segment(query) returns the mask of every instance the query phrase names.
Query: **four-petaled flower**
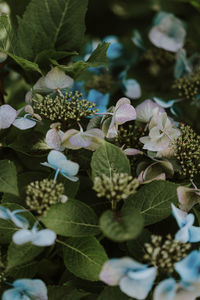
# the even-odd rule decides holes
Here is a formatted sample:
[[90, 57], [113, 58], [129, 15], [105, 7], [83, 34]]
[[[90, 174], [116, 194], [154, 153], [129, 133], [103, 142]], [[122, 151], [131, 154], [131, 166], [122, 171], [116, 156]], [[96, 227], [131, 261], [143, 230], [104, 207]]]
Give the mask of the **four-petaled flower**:
[[46, 286], [42, 280], [36, 279], [19, 279], [14, 281], [12, 285], [14, 287], [11, 289], [6, 290], [3, 294], [2, 299], [3, 300], [48, 300], [47, 291], [47, 290]]
[[127, 295], [134, 298], [139, 299], [145, 299], [152, 287], [156, 276], [157, 271], [155, 267], [148, 267], [148, 265], [141, 264], [134, 260], [127, 257], [119, 259], [111, 259], [104, 264], [100, 274], [100, 279], [104, 282], [111, 286], [115, 286], [119, 285], [121, 290]]
[[177, 241], [181, 241], [185, 243], [188, 242], [199, 242], [200, 240], [200, 227], [193, 226], [193, 225], [195, 218], [193, 214], [188, 214], [185, 212], [177, 208], [172, 204], [172, 213], [176, 220], [180, 229], [177, 233], [176, 232], [175, 238]]
[[47, 157], [48, 162], [41, 163], [41, 165], [49, 167], [55, 170], [56, 170], [54, 180], [56, 180], [59, 173], [61, 174], [68, 179], [72, 181], [78, 181], [78, 177], [74, 176], [78, 173], [79, 169], [79, 165], [76, 163], [69, 160], [67, 160], [66, 156], [62, 153], [58, 151], [54, 150], [52, 150], [48, 155], [48, 159]]

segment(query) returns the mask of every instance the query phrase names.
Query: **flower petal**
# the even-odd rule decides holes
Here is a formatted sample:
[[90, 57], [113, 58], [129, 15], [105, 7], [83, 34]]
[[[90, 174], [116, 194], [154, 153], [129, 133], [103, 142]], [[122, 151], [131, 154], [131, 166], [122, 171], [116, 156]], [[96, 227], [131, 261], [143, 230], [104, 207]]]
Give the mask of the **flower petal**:
[[[13, 286], [17, 288], [20, 288], [25, 291], [28, 296], [32, 298], [30, 299], [44, 300], [48, 300], [47, 291], [47, 290], [46, 286], [42, 280], [36, 279], [18, 279], [13, 282]], [[14, 300], [14, 299], [15, 298], [11, 299]], [[20, 299], [23, 300], [25, 299]]]
[[119, 124], [120, 125], [128, 121], [135, 120], [136, 118], [136, 112], [133, 106], [129, 104], [123, 104], [115, 111], [114, 115], [114, 119], [115, 123]]
[[5, 105], [0, 106], [0, 129], [5, 129], [10, 127], [13, 123], [16, 118], [17, 114], [17, 111], [9, 105], [5, 104]]
[[38, 246], [49, 246], [53, 244], [54, 244], [54, 243], [56, 239], [56, 235], [53, 231], [48, 229], [44, 229], [39, 231], [35, 234], [33, 239], [32, 240], [32, 244]]
[[26, 229], [21, 229], [14, 233], [14, 235], [12, 237], [13, 242], [18, 245], [21, 245], [28, 242], [31, 242], [32, 240], [33, 235], [31, 231]]
[[137, 99], [141, 97], [141, 89], [140, 85], [137, 80], [133, 79], [127, 79], [123, 80], [123, 85], [125, 92], [124, 92], [126, 97], [129, 97], [131, 99]]
[[62, 89], [70, 87], [73, 85], [73, 79], [69, 76], [66, 75], [64, 71], [63, 71], [57, 67], [56, 67], [49, 71], [45, 77], [45, 83], [46, 87], [52, 90], [57, 89]]
[[29, 129], [35, 126], [36, 125], [36, 121], [28, 119], [29, 118], [22, 117], [20, 117], [16, 119], [13, 123], [14, 126], [21, 130], [24, 130]]
[[123, 277], [120, 281], [119, 286], [120, 284], [120, 289], [127, 295], [134, 298], [139, 299], [145, 299], [150, 291], [153, 285], [154, 281], [156, 277], [156, 268], [152, 267], [153, 268], [148, 268], [144, 270], [135, 272], [130, 271], [127, 276]]
[[101, 280], [111, 286], [113, 286], [118, 285], [121, 278], [126, 274], [128, 270], [132, 268], [135, 269], [144, 268], [147, 266], [137, 262], [130, 258], [126, 257], [119, 259], [111, 259], [104, 264], [100, 274], [99, 276]]

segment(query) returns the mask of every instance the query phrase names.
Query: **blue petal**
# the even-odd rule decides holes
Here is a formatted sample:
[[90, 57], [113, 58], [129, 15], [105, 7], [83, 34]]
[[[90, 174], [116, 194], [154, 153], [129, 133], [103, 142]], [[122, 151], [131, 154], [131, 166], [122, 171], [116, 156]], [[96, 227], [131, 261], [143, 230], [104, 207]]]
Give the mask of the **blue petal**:
[[79, 169], [79, 165], [76, 163], [69, 160], [64, 160], [66, 161], [59, 161], [57, 165], [58, 169], [59, 168], [61, 173], [66, 175], [67, 176], [71, 177], [72, 176], [76, 175], [78, 173]]
[[183, 227], [176, 233], [175, 238], [177, 241], [180, 241], [184, 243], [188, 242], [190, 237], [189, 232], [188, 226], [185, 226]]
[[139, 299], [145, 299], [150, 291], [154, 283], [154, 281], [156, 277], [156, 268], [153, 267], [151, 268], [140, 271], [135, 272], [133, 271], [128, 272], [128, 276], [123, 277], [120, 281], [119, 286], [120, 284], [120, 289], [127, 295], [134, 298]]
[[14, 121], [12, 125], [13, 125], [18, 128], [18, 129], [23, 130], [29, 129], [35, 126], [36, 125], [36, 121], [32, 120], [22, 117], [18, 118]]
[[15, 288], [11, 289], [10, 289], [4, 292], [2, 296], [2, 300], [30, 300], [30, 298], [29, 298], [25, 295], [23, 296], [20, 292], [23, 290], [20, 288], [17, 289]]
[[32, 240], [32, 244], [38, 246], [48, 246], [53, 245], [56, 239], [56, 234], [52, 231], [48, 229], [43, 229], [45, 230], [41, 230], [37, 232]]
[[155, 289], [154, 294], [154, 300], [173, 300], [176, 294], [176, 282], [173, 278], [169, 278], [169, 279], [164, 280], [161, 282], [159, 284]]
[[47, 157], [48, 162], [51, 166], [52, 168], [57, 169], [58, 167], [59, 162], [64, 161], [68, 160], [67, 159], [66, 156], [62, 153], [58, 151], [54, 150], [52, 150], [48, 155], [48, 159]]
[[32, 240], [33, 235], [31, 231], [26, 229], [22, 229], [20, 230], [19, 230], [13, 234], [12, 239], [15, 244], [20, 245], [24, 244], [28, 242], [31, 242]]
[[142, 37], [139, 31], [138, 30], [134, 30], [133, 33], [133, 34], [131, 39], [134, 44], [139, 48], [142, 50], [146, 50], [145, 49]]
[[96, 103], [96, 105], [99, 110], [99, 112], [105, 112], [107, 110], [107, 106], [109, 101], [110, 94], [108, 93], [104, 94], [94, 89], [91, 89], [88, 94], [87, 99], [89, 101]]
[[[27, 300], [31, 299], [44, 300], [48, 300], [46, 284], [45, 286], [44, 282], [38, 279], [33, 279], [35, 280], [29, 279], [20, 279], [13, 282], [13, 286], [17, 288], [20, 288], [26, 291], [26, 294], [31, 298], [27, 298]], [[11, 299], [14, 300], [14, 299], [15, 298]], [[6, 298], [5, 300], [7, 300]]]
[[127, 96], [129, 98], [133, 99], [137, 99], [141, 97], [141, 88], [139, 83], [134, 79], [127, 79], [123, 80], [123, 85], [125, 92], [124, 90], [125, 96]]
[[10, 219], [10, 215], [8, 213], [9, 210], [5, 208], [2, 206], [0, 206], [0, 218], [7, 220]]
[[200, 242], [200, 227], [191, 226], [189, 229], [189, 242], [193, 243], [194, 242]]
[[194, 250], [189, 255], [179, 262], [175, 264], [175, 269], [179, 274], [182, 280], [186, 282], [191, 282], [191, 283], [196, 281], [200, 282], [200, 251]]
[[185, 225], [186, 221], [186, 219], [187, 213], [177, 208], [176, 208], [174, 204], [171, 204], [172, 210], [172, 214], [175, 218], [180, 228], [181, 228]]
[[[25, 217], [18, 215], [17, 215], [20, 211], [18, 210], [13, 211], [10, 215], [10, 218], [15, 225], [21, 228], [25, 228], [25, 229], [29, 227], [29, 222]], [[25, 210], [20, 210], [23, 211]]]
[[123, 51], [123, 45], [118, 41], [118, 37], [114, 36], [108, 36], [104, 38], [103, 41], [107, 42], [111, 43], [110, 44], [107, 51], [107, 57], [111, 60], [117, 59], [118, 58], [122, 55]]
[[176, 58], [176, 62], [174, 70], [174, 75], [175, 79], [177, 79], [181, 77], [184, 73], [185, 72], [191, 72], [191, 67], [190, 69], [189, 63], [186, 56], [186, 51], [184, 49], [180, 49], [177, 53]]

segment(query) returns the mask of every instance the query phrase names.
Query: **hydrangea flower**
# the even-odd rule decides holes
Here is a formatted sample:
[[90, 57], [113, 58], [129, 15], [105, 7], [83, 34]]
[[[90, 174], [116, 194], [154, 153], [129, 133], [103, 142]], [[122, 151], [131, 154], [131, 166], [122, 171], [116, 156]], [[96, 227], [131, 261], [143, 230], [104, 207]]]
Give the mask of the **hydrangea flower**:
[[180, 134], [180, 130], [177, 128], [175, 126], [172, 122], [168, 117], [166, 113], [164, 112], [162, 113], [157, 109], [153, 111], [153, 116], [148, 126], [149, 130], [149, 135], [144, 137], [140, 138], [140, 142], [144, 143], [143, 149], [148, 149], [146, 150], [158, 152], [161, 151], [165, 151], [165, 155], [166, 155], [168, 151], [170, 154], [171, 149], [170, 145]]
[[11, 220], [16, 226], [20, 228], [27, 229], [29, 227], [29, 223], [28, 221], [25, 217], [18, 215], [20, 213], [25, 211], [22, 209], [18, 209], [11, 212], [10, 209], [6, 208], [2, 206], [0, 206], [0, 218], [6, 220]]
[[74, 176], [78, 173], [79, 167], [80, 166], [76, 163], [69, 160], [67, 160], [66, 156], [60, 152], [55, 150], [52, 150], [48, 155], [48, 159], [47, 157], [48, 162], [41, 163], [41, 165], [49, 167], [57, 171], [56, 172], [54, 179], [55, 180], [56, 180], [59, 173], [61, 173], [63, 176], [72, 181], [78, 181], [78, 177], [76, 177]]
[[119, 259], [112, 259], [108, 261], [104, 264], [100, 274], [100, 279], [107, 284], [111, 286], [115, 286], [119, 285], [122, 292], [131, 297], [138, 299], [145, 299], [152, 287], [156, 276], [156, 272], [157, 272], [155, 267], [148, 267], [148, 265], [141, 264], [134, 260], [127, 257]]
[[38, 279], [19, 279], [14, 281], [12, 285], [13, 287], [12, 289], [8, 289], [3, 293], [2, 300], [48, 300], [46, 284], [45, 286], [44, 282]]
[[82, 128], [83, 127], [80, 127], [80, 131], [73, 129], [68, 130], [64, 135], [62, 139], [62, 145], [69, 149], [79, 149], [83, 148], [94, 151], [95, 150], [104, 142], [104, 138], [105, 136], [103, 131], [97, 128], [93, 128], [85, 131], [85, 133]]
[[200, 203], [200, 189], [194, 188], [190, 188], [182, 186], [179, 186], [177, 189], [177, 194], [180, 205], [180, 208], [185, 211], [188, 212], [195, 204]]
[[[17, 117], [17, 111], [11, 106], [7, 104], [5, 104], [0, 107], [0, 129], [4, 129], [8, 128], [12, 125], [18, 128], [19, 129], [24, 130], [29, 129], [35, 126], [38, 119], [39, 121], [40, 119], [41, 118], [37, 115], [33, 113], [34, 114], [32, 115], [29, 113], [24, 115], [24, 117]], [[36, 117], [38, 118], [36, 120], [33, 116], [33, 115]]]
[[[106, 136], [108, 138], [113, 138], [117, 136], [118, 129], [118, 125], [124, 124], [124, 123], [128, 121], [135, 120], [136, 118], [136, 112], [129, 99], [124, 97], [118, 100], [115, 107], [114, 106], [113, 112], [108, 112], [104, 114], [107, 115], [111, 115], [112, 117], [104, 121], [103, 124], [103, 130], [108, 132]], [[107, 122], [107, 120], [110, 122], [108, 129], [109, 130], [106, 130]]]
[[164, 280], [158, 284], [159, 285], [155, 288], [154, 293], [153, 300], [195, 300], [199, 295], [200, 297], [200, 286], [198, 287], [192, 284], [190, 284], [186, 282], [181, 282], [177, 283], [174, 278], [169, 278], [165, 280]]
[[73, 83], [73, 79], [69, 76], [65, 74], [65, 72], [57, 67], [53, 67], [46, 75], [46, 76], [40, 78], [33, 87], [33, 91], [38, 92], [45, 93], [49, 93], [53, 91], [60, 90], [72, 87]]
[[5, 104], [0, 107], [0, 129], [6, 129], [8, 128], [12, 125], [18, 128], [19, 129], [24, 130], [29, 129], [35, 126], [36, 124], [36, 119], [35, 119], [29, 114], [25, 114], [25, 116], [23, 117], [17, 117], [17, 111], [10, 106], [10, 105]]
[[154, 21], [154, 25], [150, 31], [149, 34], [149, 38], [152, 43], [157, 47], [167, 50], [167, 51], [176, 52], [183, 47], [186, 34], [185, 28], [184, 27], [181, 21], [172, 14], [164, 12], [159, 12], [155, 18]]
[[191, 214], [188, 214], [185, 212], [177, 208], [172, 204], [172, 213], [176, 220], [180, 229], [177, 233], [176, 232], [175, 238], [177, 241], [188, 242], [199, 242], [200, 240], [200, 227], [193, 226], [195, 219], [194, 215], [190, 213]]
[[18, 245], [21, 245], [29, 242], [37, 246], [48, 246], [53, 245], [56, 239], [56, 235], [53, 231], [48, 229], [38, 230], [37, 225], [37, 223], [36, 222], [31, 230], [25, 229], [17, 230], [19, 231], [15, 232], [12, 238], [14, 243]]

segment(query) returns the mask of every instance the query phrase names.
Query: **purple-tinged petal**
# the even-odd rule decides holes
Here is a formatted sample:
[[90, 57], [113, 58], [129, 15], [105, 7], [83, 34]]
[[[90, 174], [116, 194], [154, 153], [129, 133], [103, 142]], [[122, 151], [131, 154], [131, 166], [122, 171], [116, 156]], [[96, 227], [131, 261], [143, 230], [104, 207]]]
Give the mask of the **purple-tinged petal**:
[[121, 278], [125, 276], [125, 275], [129, 269], [142, 269], [146, 268], [146, 265], [141, 264], [128, 257], [123, 257], [125, 258], [117, 259], [111, 259], [104, 264], [102, 268], [101, 272], [99, 276], [101, 280], [111, 286], [113, 286], [118, 285]]
[[136, 116], [137, 116], [136, 120], [141, 122], [148, 123], [153, 115], [153, 112], [156, 107], [160, 112], [164, 112], [164, 110], [161, 106], [149, 99], [146, 100], [137, 106], [136, 105], [135, 111], [136, 109]]
[[139, 154], [143, 154], [143, 152], [137, 149], [133, 148], [128, 148], [124, 150], [123, 150], [126, 155], [129, 156], [134, 156]]
[[9, 105], [5, 104], [5, 105], [0, 106], [0, 129], [4, 129], [8, 128], [12, 125], [15, 120], [17, 116], [17, 111], [14, 109]]
[[64, 134], [65, 133], [60, 130], [55, 129], [51, 129], [47, 132], [45, 140], [49, 147], [59, 151], [63, 151], [64, 149], [65, 148], [61, 146], [62, 139], [64, 135]]
[[136, 118], [136, 112], [133, 106], [129, 104], [123, 104], [115, 111], [114, 115], [114, 119], [115, 123], [119, 124], [119, 125], [123, 124], [128, 121], [135, 120]]

